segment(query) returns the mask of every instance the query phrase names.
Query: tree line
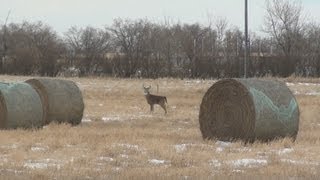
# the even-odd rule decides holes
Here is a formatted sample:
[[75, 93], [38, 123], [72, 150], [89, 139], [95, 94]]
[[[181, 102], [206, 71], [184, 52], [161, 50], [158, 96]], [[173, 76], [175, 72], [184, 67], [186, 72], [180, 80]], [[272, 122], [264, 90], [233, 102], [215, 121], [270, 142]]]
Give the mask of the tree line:
[[[58, 35], [53, 28], [41, 22], [29, 22], [2, 24], [0, 30], [0, 52], [1, 56], [0, 67], [0, 74], [55, 76], [76, 76], [101, 75], [121, 77], [142, 77], [155, 78], [159, 77], [216, 78], [242, 77], [244, 72], [244, 34], [240, 28], [231, 26], [225, 18], [214, 18], [207, 25], [174, 23], [168, 20], [162, 23], [155, 23], [147, 19], [115, 19], [113, 24], [104, 28], [86, 27], [72, 27], [62, 35]], [[284, 77], [292, 75], [320, 77], [320, 25], [307, 21], [302, 12], [302, 6], [298, 1], [282, 0], [267, 0], [265, 19], [262, 30], [267, 36], [258, 35], [250, 32], [250, 43], [249, 57], [247, 68], [249, 77], [258, 77], [267, 75]]]

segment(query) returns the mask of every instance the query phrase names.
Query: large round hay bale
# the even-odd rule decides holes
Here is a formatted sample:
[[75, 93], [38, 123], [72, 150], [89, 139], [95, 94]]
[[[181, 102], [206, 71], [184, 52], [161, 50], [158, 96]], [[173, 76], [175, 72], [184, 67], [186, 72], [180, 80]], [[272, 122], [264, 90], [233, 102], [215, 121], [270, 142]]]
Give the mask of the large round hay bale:
[[219, 81], [209, 88], [202, 100], [199, 115], [200, 130], [204, 139], [217, 139], [226, 141], [235, 140], [253, 141], [255, 140], [268, 141], [276, 138], [287, 137], [291, 137], [295, 139], [297, 135], [299, 126], [299, 109], [295, 98], [284, 82], [253, 79], [227, 79]]
[[62, 123], [62, 122], [69, 123], [76, 125], [80, 123], [83, 115], [84, 108], [84, 104], [82, 95], [80, 90], [76, 84], [73, 81], [55, 79], [41, 78], [37, 78], [33, 79], [30, 79], [25, 82], [29, 84], [39, 93], [42, 103], [46, 113], [45, 112], [46, 119], [45, 121], [47, 125], [51, 122], [55, 122]]
[[25, 83], [16, 83], [12, 84], [4, 83], [0, 83], [0, 129], [4, 129], [27, 128], [38, 128], [43, 126], [44, 122], [43, 110], [41, 100], [38, 94], [29, 84]]

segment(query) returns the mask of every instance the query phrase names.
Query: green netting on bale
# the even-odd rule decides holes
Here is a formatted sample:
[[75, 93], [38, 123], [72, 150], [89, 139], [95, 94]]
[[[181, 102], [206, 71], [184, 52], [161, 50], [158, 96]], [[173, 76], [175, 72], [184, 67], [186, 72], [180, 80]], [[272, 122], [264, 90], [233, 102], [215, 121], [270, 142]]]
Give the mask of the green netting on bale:
[[258, 80], [238, 79], [242, 83], [248, 88], [254, 102], [255, 106], [256, 121], [255, 124], [255, 137], [259, 139], [271, 139], [275, 137], [280, 137], [291, 136], [295, 138], [298, 132], [299, 124], [299, 110], [297, 102], [294, 96], [287, 86], [283, 82], [266, 80]]
[[82, 119], [84, 109], [84, 105], [82, 95], [80, 90], [74, 82], [65, 80], [53, 79], [41, 78], [36, 79], [30, 79], [25, 82], [29, 84], [35, 88], [39, 94], [44, 105], [45, 112], [46, 118], [46, 124], [51, 122], [55, 122], [62, 123], [62, 122], [69, 123], [76, 125], [80, 123]]
[[0, 128], [3, 129], [26, 128], [35, 128], [42, 127], [44, 123], [43, 122], [43, 114], [42, 103], [40, 98], [38, 94], [29, 84], [25, 83], [15, 83], [11, 84], [5, 83], [0, 83], [0, 94], [1, 98], [0, 113], [1, 113], [0, 118]]
[[240, 139], [248, 141], [257, 139], [260, 140], [271, 140], [276, 138], [289, 136], [295, 139], [297, 135], [299, 126], [299, 109], [296, 100], [291, 92], [283, 82], [266, 80], [250, 79], [225, 79], [217, 82], [208, 90], [203, 98], [200, 108], [199, 116], [200, 128], [204, 139], [210, 139], [231, 140]]

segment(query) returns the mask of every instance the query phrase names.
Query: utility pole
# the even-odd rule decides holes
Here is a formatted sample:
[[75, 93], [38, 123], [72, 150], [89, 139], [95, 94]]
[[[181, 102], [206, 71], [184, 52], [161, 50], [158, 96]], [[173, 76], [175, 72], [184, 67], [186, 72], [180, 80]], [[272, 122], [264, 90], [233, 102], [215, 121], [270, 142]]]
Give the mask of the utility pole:
[[245, 45], [244, 60], [244, 78], [247, 78], [247, 67], [248, 51], [249, 51], [248, 48], [248, 42], [249, 44], [248, 37], [248, 0], [245, 0]]

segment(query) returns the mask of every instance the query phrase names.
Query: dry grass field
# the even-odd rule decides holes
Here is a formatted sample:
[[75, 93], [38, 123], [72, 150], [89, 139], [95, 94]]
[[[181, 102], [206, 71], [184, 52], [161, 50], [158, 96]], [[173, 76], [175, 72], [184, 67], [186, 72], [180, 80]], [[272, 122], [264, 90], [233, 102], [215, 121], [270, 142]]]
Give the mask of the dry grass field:
[[[300, 128], [296, 142], [291, 142], [288, 138], [268, 143], [244, 144], [240, 142], [231, 143], [216, 141], [204, 141], [201, 136], [198, 120], [199, 106], [205, 91], [215, 82], [214, 80], [144, 79], [83, 78], [69, 78], [77, 83], [82, 91], [85, 103], [85, 113], [81, 124], [75, 127], [65, 124], [51, 124], [39, 130], [0, 130], [0, 179], [306, 179], [317, 179], [320, 175], [320, 79], [304, 79], [294, 78], [282, 79], [296, 95], [300, 109]], [[164, 112], [159, 106], [155, 106], [155, 112], [151, 113], [143, 95], [142, 83], [152, 84], [151, 92], [157, 94], [157, 83], [159, 87], [159, 94], [168, 96], [168, 114], [164, 116]], [[22, 81], [31, 77], [0, 76], [0, 82], [15, 82]]]

